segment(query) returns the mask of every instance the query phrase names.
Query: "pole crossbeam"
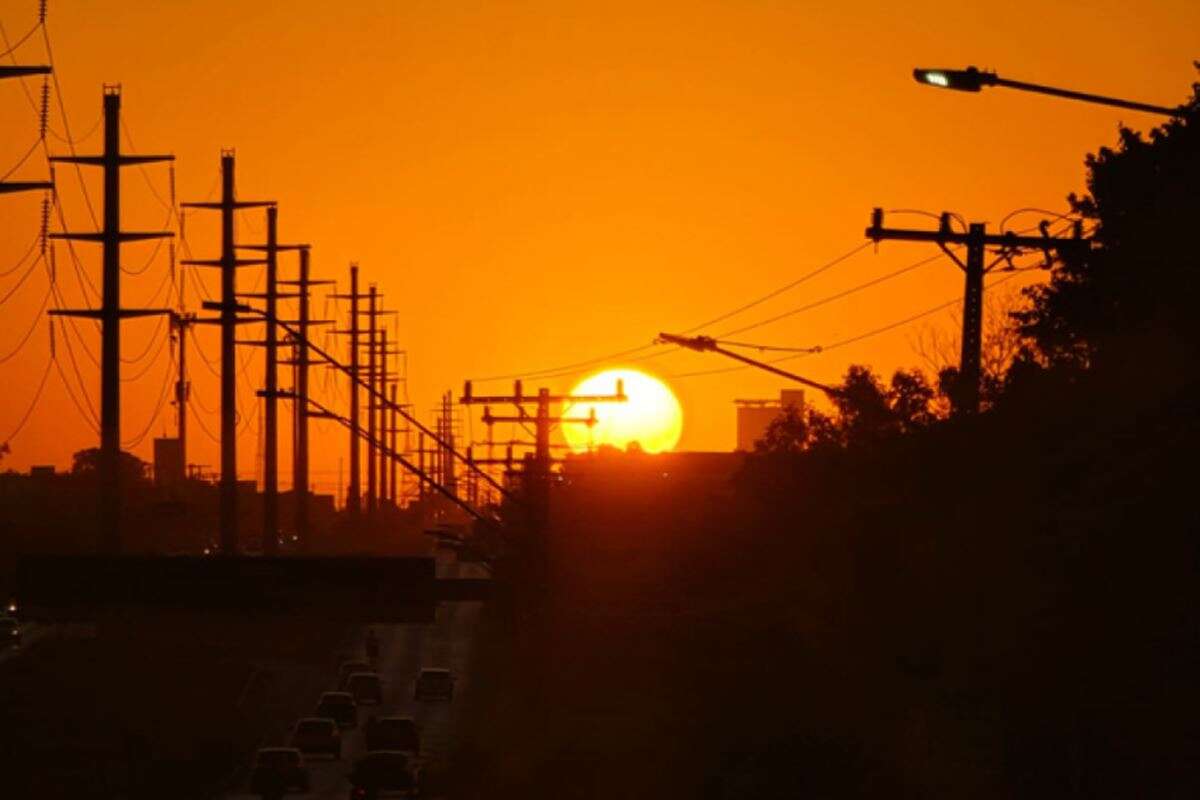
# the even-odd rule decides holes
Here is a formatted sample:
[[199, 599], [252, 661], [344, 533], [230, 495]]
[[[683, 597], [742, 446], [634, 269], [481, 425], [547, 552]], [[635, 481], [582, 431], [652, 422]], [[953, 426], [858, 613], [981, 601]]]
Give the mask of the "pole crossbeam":
[[[999, 263], [1021, 250], [1039, 250], [1043, 252], [1048, 266], [1057, 258], [1086, 251], [1091, 242], [1082, 235], [1082, 221], [1074, 221], [1072, 237], [1057, 237], [1049, 235], [1049, 223], [1039, 225], [1041, 236], [1022, 236], [1009, 232], [988, 235], [985, 223], [971, 223], [965, 232], [951, 230], [949, 213], [942, 213], [939, 229], [935, 231], [885, 228], [883, 209], [875, 208], [872, 213], [871, 224], [865, 231], [866, 237], [877, 243], [886, 240], [912, 241], [938, 244], [964, 272], [965, 278], [959, 375], [959, 386], [953, 399], [956, 412], [971, 414], [979, 412], [982, 353], [982, 332], [984, 276]], [[947, 248], [950, 244], [963, 245], [968, 249], [965, 263]], [[999, 257], [990, 265], [984, 264], [987, 247], [998, 247]]]

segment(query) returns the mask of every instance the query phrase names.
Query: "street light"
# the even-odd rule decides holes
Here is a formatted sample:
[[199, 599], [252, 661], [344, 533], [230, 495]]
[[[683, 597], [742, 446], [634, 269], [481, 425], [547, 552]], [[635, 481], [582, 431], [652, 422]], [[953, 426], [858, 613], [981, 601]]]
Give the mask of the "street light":
[[1110, 97], [1002, 78], [995, 73], [971, 66], [963, 70], [918, 68], [913, 70], [913, 77], [917, 82], [939, 88], [970, 92], [979, 92], [983, 86], [998, 86], [1070, 99], [1174, 117], [1181, 117], [1185, 113], [1182, 107], [1167, 107], [1131, 101]]

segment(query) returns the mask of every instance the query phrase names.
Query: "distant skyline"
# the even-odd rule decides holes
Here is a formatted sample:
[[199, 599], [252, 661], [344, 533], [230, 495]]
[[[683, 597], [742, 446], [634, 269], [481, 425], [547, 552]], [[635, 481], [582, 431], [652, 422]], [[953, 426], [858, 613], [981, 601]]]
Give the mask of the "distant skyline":
[[[239, 194], [279, 201], [281, 239], [313, 243], [313, 276], [345, 281], [351, 260], [400, 312], [396, 332], [408, 356], [411, 398], [424, 420], [446, 389], [458, 396], [464, 379], [541, 371], [647, 345], [659, 330], [682, 331], [750, 302], [861, 244], [872, 207], [950, 211], [994, 225], [1018, 207], [1066, 211], [1066, 194], [1084, 191], [1084, 154], [1114, 143], [1120, 121], [1144, 131], [1160, 121], [1150, 116], [997, 90], [968, 95], [919, 87], [910, 77], [913, 66], [986, 66], [1008, 76], [1168, 105], [1183, 102], [1196, 75], [1200, 5], [1193, 2], [1064, 4], [1012, 3], [1000, 11], [927, 2], [824, 7], [788, 2], [510, 3], [295, 2], [277, 6], [193, 0], [159, 4], [61, 0], [50, 4], [49, 29], [67, 113], [79, 152], [97, 152], [102, 83], [122, 83], [127, 127], [138, 151], [175, 153], [177, 200], [203, 199], [214, 190], [221, 147], [236, 147]], [[960, 272], [944, 258], [877, 286], [742, 334], [749, 341], [792, 346], [828, 345], [917, 314], [961, 293]], [[782, 381], [751, 370], [692, 377], [677, 376], [731, 365], [717, 356], [679, 352], [640, 362], [641, 350], [594, 367], [635, 366], [667, 380], [683, 405], [682, 450], [729, 450], [735, 446], [735, 398], [777, 397]], [[922, 244], [883, 243], [706, 332], [719, 334], [805, 306], [935, 254]], [[42, 401], [0, 469], [58, 464], [97, 441], [52, 373]], [[124, 354], [158, 360], [126, 364], [124, 404], [124, 438], [141, 434], [159, 401], [169, 363], [160, 322], [138, 321], [125, 326]], [[952, 326], [950, 311], [789, 365], [820, 381], [836, 381], [851, 363], [867, 363], [882, 373], [923, 363], [911, 344], [923, 324]], [[194, 399], [189, 461], [214, 466], [217, 387], [204, 359], [217, 360], [217, 332], [205, 330], [189, 355]], [[48, 328], [43, 321], [20, 353], [0, 366], [0, 437], [7, 437], [28, 405], [47, 362]], [[0, 81], [0, 171], [16, 163], [37, 137], [37, 119], [18, 81]], [[0, 196], [0, 274], [13, 267], [37, 234], [41, 209], [38, 195]], [[147, 263], [153, 245], [127, 245], [125, 279], [126, 303], [165, 302], [166, 247]], [[1, 307], [0, 358], [15, 348], [46, 296], [47, 278], [40, 269]], [[124, 227], [154, 231], [167, 215], [136, 169], [125, 171]], [[246, 348], [239, 472], [250, 478], [256, 471], [254, 400], [262, 354]], [[313, 429], [314, 475], [319, 491], [333, 491], [346, 442], [342, 429], [323, 422]], [[93, 404], [99, 401], [95, 327], [83, 322], [71, 344]], [[58, 167], [59, 192], [72, 229], [92, 228], [74, 170]], [[216, 254], [216, 220], [191, 214], [187, 242], [198, 257]], [[14, 0], [0, 14], [12, 42], [36, 22], [37, 2]], [[86, 300], [65, 246], [58, 244], [57, 275], [65, 301], [78, 306]], [[134, 453], [150, 461], [152, 436], [174, 432], [173, 409], [167, 404]], [[81, 243], [79, 268], [98, 285], [99, 247]], [[57, 100], [51, 100], [49, 148], [66, 153]], [[247, 212], [238, 223], [243, 242], [262, 239], [262, 215]], [[46, 61], [39, 35], [14, 53], [22, 63]], [[524, 381], [565, 391], [586, 372]], [[144, 173], [162, 197], [168, 192], [168, 169], [150, 165]], [[37, 153], [12, 178], [44, 178], [44, 163]], [[332, 400], [343, 395], [319, 373], [313, 383]], [[317, 295], [314, 316], [345, 314]], [[84, 174], [99, 214], [99, 175]], [[17, 273], [0, 278], [0, 298], [13, 289]], [[239, 276], [245, 289], [261, 280], [256, 269]], [[1005, 289], [1040, 279], [1035, 271], [1008, 283]], [[284, 256], [280, 273], [292, 276], [296, 259]], [[285, 411], [283, 473], [289, 476]], [[936, 224], [914, 215], [905, 225]], [[213, 293], [216, 275], [200, 275]]]

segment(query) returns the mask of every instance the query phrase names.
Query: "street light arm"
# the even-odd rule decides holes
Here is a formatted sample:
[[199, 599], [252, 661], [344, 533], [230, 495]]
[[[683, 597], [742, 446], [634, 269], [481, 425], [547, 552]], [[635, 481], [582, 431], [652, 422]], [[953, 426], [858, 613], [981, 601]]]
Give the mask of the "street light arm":
[[1181, 117], [1186, 111], [1181, 107], [1173, 108], [1065, 89], [1020, 81], [994, 76], [993, 85], [1069, 99], [1173, 117]]
[[939, 88], [978, 93], [985, 86], [997, 86], [1069, 99], [1173, 117], [1182, 117], [1186, 110], [1182, 107], [1168, 107], [1117, 98], [1004, 78], [991, 71], [983, 70], [971, 66], [962, 70], [919, 68], [913, 69], [913, 77], [917, 82]]

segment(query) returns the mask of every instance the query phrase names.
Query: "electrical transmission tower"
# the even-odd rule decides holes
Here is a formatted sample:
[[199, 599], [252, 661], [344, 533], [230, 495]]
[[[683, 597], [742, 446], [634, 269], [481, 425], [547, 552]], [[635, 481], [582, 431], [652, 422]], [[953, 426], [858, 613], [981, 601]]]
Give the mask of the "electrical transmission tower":
[[221, 330], [221, 415], [220, 552], [225, 555], [235, 555], [238, 550], [239, 527], [238, 510], [237, 464], [236, 325], [257, 319], [239, 317], [236, 284], [236, 269], [248, 266], [265, 264], [265, 259], [241, 259], [236, 256], [234, 213], [240, 209], [269, 207], [274, 201], [242, 201], [235, 198], [235, 155], [233, 150], [223, 150], [221, 155], [222, 197], [219, 202], [194, 202], [180, 204], [185, 208], [221, 211], [221, 256], [217, 259], [193, 259], [181, 261], [182, 265], [220, 267], [222, 288], [221, 301], [215, 306], [220, 312], [220, 318], [200, 321], [217, 323]]
[[263, 503], [263, 553], [272, 556], [278, 551], [279, 523], [278, 477], [278, 401], [280, 397], [278, 382], [278, 300], [299, 297], [297, 292], [279, 292], [278, 255], [284, 251], [303, 251], [309, 246], [305, 244], [279, 244], [278, 239], [278, 209], [273, 205], [267, 207], [266, 243], [261, 245], [238, 245], [239, 249], [259, 251], [264, 253], [266, 264], [266, 291], [256, 293], [237, 293], [240, 298], [265, 300], [266, 308], [264, 339], [243, 341], [238, 343], [264, 347], [265, 359], [263, 388], [257, 394], [264, 399], [264, 437], [265, 441]]
[[349, 391], [350, 399], [349, 434], [349, 455], [350, 469], [346, 500], [346, 508], [355, 516], [361, 511], [361, 459], [359, 437], [358, 433], [360, 406], [358, 377], [360, 377], [359, 351], [360, 321], [359, 300], [369, 299], [369, 293], [359, 293], [358, 288], [358, 276], [359, 268], [356, 263], [351, 263], [349, 268], [350, 276], [350, 293], [330, 295], [336, 299], [348, 299], [350, 303], [350, 319], [349, 328], [342, 330], [334, 330], [335, 335], [349, 335]]
[[96, 156], [51, 156], [51, 162], [102, 167], [103, 171], [104, 201], [102, 230], [94, 233], [63, 232], [52, 234], [50, 238], [101, 243], [102, 247], [102, 293], [100, 309], [59, 309], [50, 311], [52, 315], [92, 318], [100, 320], [102, 341], [101, 372], [100, 457], [98, 467], [100, 499], [101, 552], [119, 553], [121, 549], [120, 390], [120, 325], [121, 319], [172, 314], [170, 309], [124, 309], [120, 303], [121, 243], [171, 237], [172, 232], [122, 232], [120, 222], [120, 171], [122, 167], [175, 160], [173, 155], [123, 155], [120, 151], [120, 123], [121, 91], [119, 85], [104, 85], [103, 92], [104, 153]]
[[381, 379], [383, 374], [381, 351], [379, 345], [381, 329], [379, 323], [379, 317], [396, 313], [380, 308], [382, 294], [378, 292], [376, 285], [370, 284], [367, 295], [368, 307], [358, 313], [368, 317], [367, 339], [364, 344], [367, 349], [368, 361], [365, 375], [368, 392], [367, 405], [367, 480], [366, 505], [368, 514], [374, 514], [380, 493], [379, 489], [383, 481], [379, 443], [381, 438], [376, 433], [385, 426], [378, 424], [387, 399], [382, 387], [383, 383]]
[[280, 284], [296, 285], [298, 298], [298, 319], [279, 321], [296, 327], [296, 336], [292, 337], [293, 358], [283, 363], [294, 365], [293, 407], [294, 411], [293, 482], [296, 533], [301, 551], [307, 550], [311, 544], [309, 505], [309, 421], [310, 413], [309, 366], [325, 363], [325, 358], [312, 359], [309, 330], [312, 326], [332, 324], [332, 320], [313, 320], [310, 316], [310, 293], [313, 286], [334, 284], [333, 280], [313, 280], [310, 275], [310, 248], [305, 245], [299, 248], [300, 257], [299, 274], [297, 280], [279, 280]]
[[[959, 375], [960, 384], [953, 398], [956, 412], [971, 414], [978, 413], [980, 402], [984, 276], [1003, 262], [1010, 262], [1013, 256], [1025, 250], [1043, 251], [1048, 266], [1054, 253], [1061, 257], [1067, 251], [1078, 251], [1089, 243], [1082, 237], [1082, 222], [1075, 221], [1073, 236], [1068, 238], [1050, 236], [1047, 222], [1040, 223], [1040, 236], [1024, 236], [1009, 232], [988, 235], [985, 223], [970, 223], [965, 232], [951, 230], [951, 216], [947, 211], [941, 215], [939, 229], [935, 231], [885, 228], [883, 224], [883, 209], [875, 208], [872, 214], [872, 224], [866, 230], [866, 237], [877, 243], [883, 240], [934, 242], [961, 268], [965, 276]], [[967, 252], [964, 262], [948, 245], [965, 245]], [[997, 257], [989, 264], [985, 264], [987, 247], [994, 247]]]

